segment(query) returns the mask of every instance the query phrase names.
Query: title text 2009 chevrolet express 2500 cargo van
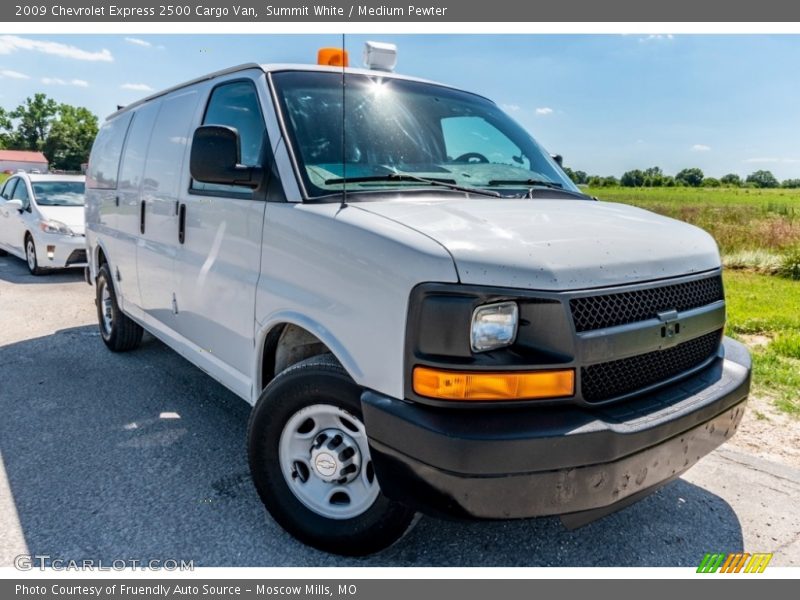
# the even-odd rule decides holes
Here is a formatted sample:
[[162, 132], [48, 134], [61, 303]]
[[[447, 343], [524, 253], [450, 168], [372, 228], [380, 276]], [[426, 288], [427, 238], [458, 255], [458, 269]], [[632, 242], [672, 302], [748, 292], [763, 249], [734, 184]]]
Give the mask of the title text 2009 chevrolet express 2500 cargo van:
[[[87, 180], [87, 246], [103, 341], [114, 352], [136, 348], [144, 328], [254, 406], [249, 424], [248, 449], [253, 480], [269, 512], [288, 532], [316, 547], [346, 555], [378, 551], [404, 535], [416, 512], [490, 520], [561, 514], [574, 525], [629, 503], [676, 477], [733, 434], [743, 414], [750, 378], [750, 358], [743, 346], [723, 336], [725, 309], [719, 254], [713, 239], [698, 228], [629, 206], [597, 201], [583, 194], [532, 137], [489, 100], [468, 92], [371, 68], [250, 64], [215, 73], [148, 97], [109, 116], [92, 149]], [[388, 67], [386, 47], [369, 62]]]

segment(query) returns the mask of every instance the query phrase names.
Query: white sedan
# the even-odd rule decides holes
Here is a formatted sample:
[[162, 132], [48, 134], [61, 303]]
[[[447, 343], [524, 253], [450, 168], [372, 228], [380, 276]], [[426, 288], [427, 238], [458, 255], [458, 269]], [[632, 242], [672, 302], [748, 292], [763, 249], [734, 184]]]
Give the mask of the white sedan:
[[0, 188], [0, 254], [7, 252], [25, 260], [31, 273], [38, 276], [48, 269], [86, 266], [84, 202], [85, 176], [17, 173], [10, 177]]

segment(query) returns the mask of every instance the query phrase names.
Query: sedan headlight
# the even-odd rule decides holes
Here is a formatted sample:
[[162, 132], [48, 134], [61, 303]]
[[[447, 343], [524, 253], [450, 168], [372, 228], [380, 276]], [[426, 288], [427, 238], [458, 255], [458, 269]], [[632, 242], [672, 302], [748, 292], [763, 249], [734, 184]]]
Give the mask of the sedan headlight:
[[74, 232], [65, 224], [56, 220], [41, 220], [39, 225], [41, 230], [46, 233], [74, 236]]
[[471, 347], [474, 352], [483, 352], [511, 345], [515, 340], [518, 328], [519, 310], [516, 302], [502, 302], [479, 306], [473, 311], [471, 327]]

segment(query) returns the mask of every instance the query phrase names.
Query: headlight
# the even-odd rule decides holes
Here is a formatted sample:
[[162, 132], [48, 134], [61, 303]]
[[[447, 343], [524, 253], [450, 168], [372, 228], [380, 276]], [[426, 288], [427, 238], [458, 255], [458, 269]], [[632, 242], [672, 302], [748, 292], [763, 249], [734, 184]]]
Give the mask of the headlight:
[[40, 223], [40, 228], [43, 232], [47, 233], [74, 236], [74, 232], [64, 223], [54, 220], [42, 220]]
[[504, 302], [480, 306], [473, 311], [471, 329], [471, 347], [474, 352], [483, 352], [507, 346], [513, 343], [517, 333], [519, 317], [518, 305], [514, 302]]

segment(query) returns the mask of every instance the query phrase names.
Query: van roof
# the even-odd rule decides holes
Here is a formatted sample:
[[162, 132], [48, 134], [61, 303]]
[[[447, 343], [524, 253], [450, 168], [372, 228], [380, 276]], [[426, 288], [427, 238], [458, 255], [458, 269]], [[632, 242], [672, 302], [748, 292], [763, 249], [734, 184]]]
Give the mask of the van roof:
[[[341, 73], [343, 68], [312, 64], [299, 64], [283, 63], [270, 64], [245, 63], [214, 72], [182, 83], [152, 94], [123, 107], [112, 113], [105, 119], [108, 120], [157, 98], [189, 86], [233, 73], [255, 69], [259, 69], [266, 73], [282, 71], [309, 71]], [[343, 70], [348, 74], [377, 75], [392, 78], [431, 84], [452, 89], [460, 89], [449, 85], [425, 79], [403, 75], [391, 72], [379, 71], [370, 69], [354, 68], [348, 67]]]

